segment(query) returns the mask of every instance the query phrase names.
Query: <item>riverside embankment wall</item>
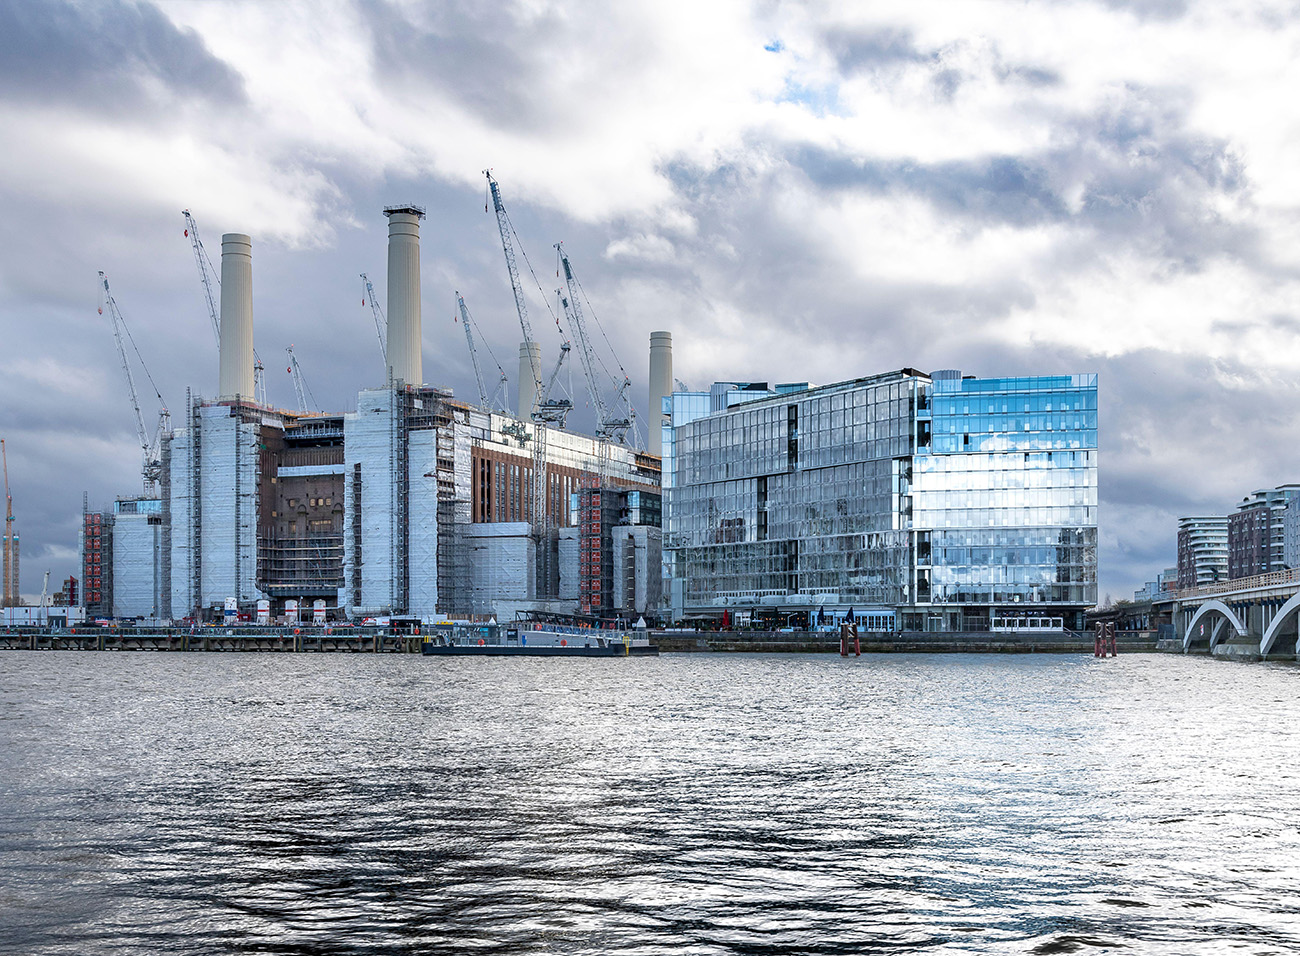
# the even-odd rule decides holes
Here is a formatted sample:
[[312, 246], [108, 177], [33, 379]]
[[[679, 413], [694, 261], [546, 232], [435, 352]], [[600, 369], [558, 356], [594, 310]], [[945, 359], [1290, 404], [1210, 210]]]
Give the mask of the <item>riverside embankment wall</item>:
[[[1038, 633], [943, 632], [906, 632], [890, 633], [873, 632], [859, 634], [861, 653], [1093, 653], [1093, 636], [1072, 632]], [[824, 632], [727, 631], [707, 632], [651, 631], [650, 640], [663, 652], [695, 652], [840, 653], [839, 634]], [[1157, 649], [1155, 633], [1137, 632], [1118, 637], [1118, 652], [1152, 652]]]

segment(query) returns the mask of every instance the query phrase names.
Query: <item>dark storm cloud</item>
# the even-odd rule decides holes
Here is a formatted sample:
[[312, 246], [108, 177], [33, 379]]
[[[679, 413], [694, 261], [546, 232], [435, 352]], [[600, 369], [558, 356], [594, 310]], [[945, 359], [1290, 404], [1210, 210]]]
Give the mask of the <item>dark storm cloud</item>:
[[[1033, 289], [1022, 277], [991, 277], [984, 281], [955, 287], [941, 275], [919, 280], [877, 275], [868, 280], [845, 270], [842, 255], [828, 257], [826, 245], [810, 242], [804, 230], [790, 228], [784, 200], [802, 171], [796, 168], [694, 167], [679, 162], [663, 170], [698, 222], [698, 235], [678, 240], [680, 259], [712, 274], [713, 295], [721, 295], [758, 322], [774, 321], [783, 329], [809, 333], [809, 341], [837, 341], [845, 356], [873, 356], [872, 363], [910, 365], [957, 332], [963, 340], [991, 318], [1034, 305]], [[719, 257], [715, 247], [720, 240], [737, 251], [734, 259]], [[953, 183], [954, 202], [971, 200], [956, 196], [957, 186]]]
[[918, 47], [911, 31], [897, 28], [883, 28], [871, 30], [855, 30], [836, 28], [822, 32], [821, 40], [835, 58], [841, 72], [850, 75], [885, 65], [933, 62], [936, 58], [935, 50], [924, 51]]
[[[947, 54], [960, 48], [960, 43], [949, 46], [921, 48], [910, 31], [896, 28], [882, 28], [867, 30], [836, 28], [821, 32], [820, 41], [834, 58], [841, 74], [849, 78], [861, 75], [894, 70], [908, 67], [928, 69], [930, 73], [929, 81], [937, 99], [950, 103], [955, 98], [961, 87], [971, 77], [968, 73], [951, 65]], [[994, 49], [992, 74], [1000, 83], [1035, 88], [1058, 84], [1061, 77], [1054, 71], [1037, 65], [1007, 63]]]
[[986, 221], [1005, 222], [1020, 226], [1064, 219], [1069, 214], [1052, 181], [1050, 164], [1030, 158], [1006, 156], [925, 164], [912, 160], [874, 160], [833, 152], [819, 146], [801, 146], [792, 151], [787, 160], [806, 174], [813, 184], [824, 189], [864, 189], [877, 194], [904, 193], [924, 197], [941, 210]]
[[60, 1], [33, 3], [28, 0], [0, 0], [0, 95], [13, 102], [63, 103], [125, 115], [158, 103], [157, 83], [181, 97], [203, 99], [216, 104], [243, 104], [246, 98], [241, 76], [210, 53], [194, 31], [178, 29], [155, 7], [115, 1], [84, 5]]
[[1290, 339], [1300, 335], [1300, 319], [1289, 315], [1274, 314], [1253, 319], [1220, 320], [1212, 323], [1210, 327], [1212, 332], [1239, 337], [1253, 331], [1262, 331]]
[[[974, 224], [1006, 224], [1018, 227], [1067, 222], [1087, 226], [1111, 243], [1139, 246], [1167, 260], [1175, 268], [1195, 272], [1207, 257], [1223, 253], [1246, 258], [1259, 258], [1257, 233], [1250, 227], [1227, 222], [1212, 210], [1211, 197], [1238, 194], [1249, 188], [1241, 161], [1226, 141], [1192, 131], [1175, 95], [1128, 87], [1118, 101], [1095, 113], [1056, 121], [1063, 145], [1040, 152], [928, 163], [906, 159], [875, 159], [808, 145], [792, 146], [785, 157], [817, 187], [829, 190], [862, 189], [875, 194], [908, 194], [928, 200], [941, 213], [964, 218]], [[1077, 198], [1066, 194], [1081, 189]]]
[[1128, 12], [1143, 20], [1167, 21], [1180, 18], [1188, 13], [1188, 3], [1184, 0], [1102, 0], [1103, 5], [1109, 9]]
[[561, 108], [545, 76], [563, 49], [573, 42], [558, 14], [550, 13], [526, 19], [509, 16], [499, 5], [455, 2], [426, 7], [419, 22], [409, 19], [398, 6], [376, 1], [361, 7], [372, 32], [376, 67], [380, 77], [417, 87], [434, 89], [494, 124], [539, 132], [562, 118]]

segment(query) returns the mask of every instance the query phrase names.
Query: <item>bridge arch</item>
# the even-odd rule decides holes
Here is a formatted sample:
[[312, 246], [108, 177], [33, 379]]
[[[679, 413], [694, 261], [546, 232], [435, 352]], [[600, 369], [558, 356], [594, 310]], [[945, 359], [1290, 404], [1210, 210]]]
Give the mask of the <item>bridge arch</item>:
[[[1280, 634], [1283, 626], [1300, 608], [1300, 592], [1294, 595], [1281, 606], [1266, 630], [1260, 644], [1260, 657], [1266, 657], [1269, 653]], [[1296, 652], [1300, 655], [1300, 645]]]
[[1240, 637], [1247, 637], [1247, 628], [1232, 609], [1219, 600], [1210, 600], [1200, 606], [1187, 626], [1184, 637], [1184, 653], [1190, 649], [1197, 626], [1206, 618], [1218, 615], [1211, 632], [1209, 644], [1211, 651], [1218, 642], [1218, 634], [1225, 623], [1231, 626]]

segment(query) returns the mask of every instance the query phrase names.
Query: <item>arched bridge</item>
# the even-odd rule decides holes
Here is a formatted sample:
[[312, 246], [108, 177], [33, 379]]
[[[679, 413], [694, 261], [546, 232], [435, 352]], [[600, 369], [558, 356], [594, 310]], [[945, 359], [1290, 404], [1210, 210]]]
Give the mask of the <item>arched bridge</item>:
[[1297, 644], [1300, 639], [1300, 572], [1300, 568], [1221, 582], [1205, 587], [1174, 592], [1170, 597], [1176, 634], [1182, 641], [1184, 652], [1255, 658], [1295, 659], [1300, 655]]

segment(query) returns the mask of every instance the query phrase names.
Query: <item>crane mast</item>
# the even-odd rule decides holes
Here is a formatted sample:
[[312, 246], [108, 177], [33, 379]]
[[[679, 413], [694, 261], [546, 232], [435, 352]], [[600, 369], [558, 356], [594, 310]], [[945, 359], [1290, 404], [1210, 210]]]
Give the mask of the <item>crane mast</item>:
[[572, 401], [566, 398], [552, 399], [551, 396], [558, 381], [560, 372], [571, 350], [571, 344], [566, 340], [562, 342], [560, 355], [539, 400], [539, 416], [540, 420], [556, 424], [562, 429], [566, 428], [568, 414], [572, 407]]
[[183, 213], [186, 223], [185, 235], [189, 238], [201, 281], [216, 343], [220, 346], [220, 323], [218, 306], [212, 288], [212, 281], [208, 270], [210, 263], [198, 234], [197, 226], [189, 210], [185, 209]]
[[386, 320], [376, 298], [373, 286], [366, 273], [361, 273], [360, 277], [363, 281], [366, 295], [363, 299], [363, 307], [367, 297], [370, 303], [376, 327], [378, 339], [383, 357], [386, 363], [386, 336], [385, 332]]
[[[500, 365], [493, 360], [497, 366], [500, 377], [496, 390], [491, 398], [489, 398], [471, 327], [472, 320], [465, 302], [458, 290], [455, 294], [462, 324], [463, 324], [480, 399], [480, 405], [486, 409], [499, 408], [504, 411], [508, 399], [505, 393], [508, 378]], [[497, 404], [498, 397], [501, 401]]]
[[287, 370], [292, 378], [300, 412], [305, 413], [310, 411], [308, 399], [308, 391], [292, 344], [286, 348], [290, 364]]
[[[561, 301], [574, 335], [578, 342], [579, 356], [582, 363], [589, 394], [596, 417], [596, 436], [622, 443], [632, 425], [630, 416], [616, 418], [611, 415], [602, 396], [595, 365], [596, 357], [589, 340], [585, 319], [579, 300], [579, 292], [569, 259], [561, 243], [556, 243], [568, 291], [567, 299], [561, 294]], [[625, 394], [630, 382], [626, 377], [617, 394], [618, 402], [625, 406]]]
[[127, 382], [139, 440], [142, 451], [142, 475], [146, 495], [153, 496], [162, 471], [161, 446], [163, 437], [170, 429], [170, 414], [132, 338], [132, 344], [146, 376], [153, 387], [160, 406], [160, 416], [156, 432], [151, 438], [146, 428], [138, 397], [138, 393], [125, 346], [123, 332], [130, 339], [130, 332], [111, 292], [106, 274], [100, 270], [104, 304], [100, 308], [101, 315], [107, 305], [110, 316], [117, 348]]
[[[514, 250], [510, 237], [512, 229], [508, 216], [500, 196], [499, 185], [489, 170], [485, 171], [501, 237], [503, 250], [508, 270], [524, 340], [529, 343], [534, 341]], [[530, 358], [531, 371], [533, 378], [535, 401], [540, 402], [542, 394], [541, 370], [535, 360]], [[525, 413], [524, 409], [520, 409], [521, 418]]]
[[18, 595], [16, 567], [16, 557], [14, 553], [12, 498], [10, 492], [7, 471], [7, 453], [4, 439], [0, 439], [0, 457], [3, 461], [4, 488], [6, 504], [6, 508], [3, 543], [3, 602], [0, 606], [7, 607], [16, 606]]
[[[219, 289], [220, 282], [215, 276], [216, 271], [199, 237], [196, 223], [189, 209], [182, 211], [186, 222], [185, 236], [190, 240], [203, 287], [205, 299], [218, 348], [220, 348], [220, 325], [219, 308], [213, 290], [214, 282]], [[265, 378], [265, 369], [260, 357], [254, 348], [254, 396], [256, 403], [266, 405]]]

